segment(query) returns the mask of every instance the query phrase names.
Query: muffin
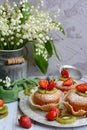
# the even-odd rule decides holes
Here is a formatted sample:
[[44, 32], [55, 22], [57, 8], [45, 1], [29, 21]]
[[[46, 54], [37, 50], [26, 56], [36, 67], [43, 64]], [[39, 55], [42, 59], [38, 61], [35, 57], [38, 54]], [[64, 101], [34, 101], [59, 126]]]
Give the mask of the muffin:
[[[48, 82], [47, 80], [42, 80], [39, 82], [39, 86], [37, 91], [35, 91], [35, 92], [32, 96], [32, 100], [31, 98], [32, 102], [32, 106], [33, 105], [41, 109], [41, 110], [48, 111], [54, 106], [57, 106], [59, 104], [62, 94], [62, 92], [60, 90], [56, 89], [56, 83], [52, 80]], [[44, 83], [41, 83], [42, 82]]]
[[87, 115], [87, 92], [86, 94], [87, 90], [87, 83], [81, 83], [83, 84], [79, 84], [77, 85], [75, 90], [73, 91], [68, 92], [64, 99], [64, 102], [63, 103], [65, 107], [66, 107], [68, 111], [72, 113], [72, 114], [76, 116], [80, 116]]

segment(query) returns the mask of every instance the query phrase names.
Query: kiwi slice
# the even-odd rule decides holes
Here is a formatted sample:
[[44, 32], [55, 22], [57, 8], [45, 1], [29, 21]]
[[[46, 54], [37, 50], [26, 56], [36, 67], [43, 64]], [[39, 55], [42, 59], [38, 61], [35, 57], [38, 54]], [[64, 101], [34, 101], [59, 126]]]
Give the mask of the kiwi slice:
[[3, 114], [0, 114], [0, 119], [1, 119], [7, 116], [8, 115], [8, 111]]
[[39, 87], [38, 90], [39, 93], [44, 94], [52, 94], [56, 92], [57, 90], [58, 89], [54, 88], [51, 90], [44, 89]]
[[51, 90], [46, 90], [46, 92], [44, 93], [49, 94], [54, 94], [57, 90], [58, 89], [54, 88]]
[[46, 90], [40, 87], [39, 86], [38, 91], [39, 93], [44, 94], [45, 94], [45, 92]]
[[87, 97], [87, 93], [79, 92], [81, 91], [76, 91], [76, 93], [80, 96]]
[[24, 90], [24, 94], [28, 96], [30, 96], [34, 90], [32, 87], [28, 87]]
[[68, 124], [72, 123], [76, 121], [76, 117], [71, 115], [61, 115], [61, 116], [56, 118], [56, 121], [62, 124]]
[[67, 79], [68, 78], [65, 78], [61, 76], [59, 78], [60, 81], [63, 81]]
[[2, 115], [8, 111], [8, 108], [5, 104], [2, 108], [1, 106], [0, 113], [0, 115]]
[[[64, 81], [68, 79], [61, 76], [59, 78], [60, 81]], [[77, 82], [72, 78], [74, 84]]]

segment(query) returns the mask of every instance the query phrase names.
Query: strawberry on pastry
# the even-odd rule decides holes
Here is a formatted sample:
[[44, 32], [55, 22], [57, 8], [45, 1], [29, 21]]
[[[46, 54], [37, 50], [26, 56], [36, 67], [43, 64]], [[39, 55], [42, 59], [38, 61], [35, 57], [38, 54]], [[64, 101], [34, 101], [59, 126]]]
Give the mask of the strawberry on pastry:
[[48, 80], [44, 79], [41, 79], [39, 82], [39, 86], [44, 89], [46, 89], [49, 83]]
[[57, 88], [64, 92], [68, 92], [67, 91], [75, 89], [75, 87], [77, 83], [70, 77], [65, 80], [63, 81], [58, 81], [57, 84]]
[[73, 81], [72, 78], [69, 78], [64, 81], [63, 82], [63, 86], [69, 86], [73, 85]]
[[48, 85], [47, 88], [49, 90], [51, 90], [56, 87], [56, 82], [55, 84], [54, 80], [51, 80]]
[[61, 98], [62, 92], [55, 87], [57, 86], [54, 80], [52, 80], [48, 81], [47, 79], [43, 79], [39, 81], [39, 86], [37, 90], [38, 91], [34, 91], [36, 92], [32, 95], [32, 101], [31, 101], [33, 105], [38, 107], [40, 109], [44, 111], [49, 111], [51, 107], [57, 106], [59, 103]]
[[82, 84], [78, 84], [76, 87], [77, 90], [84, 93], [87, 91], [87, 83], [80, 83]]
[[69, 71], [67, 69], [63, 69], [61, 72], [61, 76], [65, 78], [69, 78]]

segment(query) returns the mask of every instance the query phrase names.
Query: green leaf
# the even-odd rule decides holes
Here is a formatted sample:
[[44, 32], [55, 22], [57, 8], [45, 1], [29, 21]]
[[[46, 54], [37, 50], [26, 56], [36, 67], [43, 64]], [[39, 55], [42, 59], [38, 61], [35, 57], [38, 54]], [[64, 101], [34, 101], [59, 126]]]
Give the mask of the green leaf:
[[53, 54], [52, 42], [49, 40], [45, 43], [45, 47], [48, 53], [48, 55], [50, 58]]
[[48, 66], [48, 61], [44, 59], [45, 58], [41, 55], [36, 55], [35, 51], [34, 53], [34, 58], [37, 65], [41, 71], [41, 72], [45, 74], [47, 72]]
[[65, 36], [65, 32], [62, 26], [63, 25], [59, 25], [60, 30]]
[[52, 46], [55, 54], [58, 60], [60, 60], [60, 58], [56, 50], [56, 48], [53, 42], [52, 41]]
[[54, 21], [52, 21], [53, 25], [58, 28], [59, 28], [59, 32], [60, 30], [65, 36], [65, 32], [61, 24], [59, 26], [59, 23]]

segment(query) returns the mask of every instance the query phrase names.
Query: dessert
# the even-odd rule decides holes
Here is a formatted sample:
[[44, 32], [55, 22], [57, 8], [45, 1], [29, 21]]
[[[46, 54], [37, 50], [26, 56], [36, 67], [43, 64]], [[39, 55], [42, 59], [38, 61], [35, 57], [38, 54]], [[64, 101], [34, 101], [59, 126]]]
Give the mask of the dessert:
[[87, 83], [82, 83], [77, 85], [75, 90], [73, 91], [68, 92], [66, 96], [65, 97], [64, 101], [64, 105], [67, 109], [68, 111], [72, 113], [72, 114], [76, 116], [80, 116], [87, 115], [87, 92], [86, 94], [87, 90]]
[[0, 119], [1, 119], [7, 116], [8, 114], [8, 108], [5, 104], [4, 106], [4, 100], [0, 99]]
[[75, 89], [76, 83], [76, 81], [72, 78], [70, 77], [69, 72], [68, 70], [64, 69], [61, 71], [61, 76], [60, 76], [58, 81], [57, 82], [57, 88], [64, 92], [66, 92], [70, 90]]
[[67, 91], [75, 89], [76, 83], [77, 82], [73, 82], [75, 81], [71, 78], [68, 78], [63, 81], [59, 81], [61, 80], [57, 81], [57, 88], [64, 92], [68, 92]]
[[39, 85], [38, 89], [32, 96], [32, 103], [35, 107], [36, 106], [42, 110], [47, 111], [49, 111], [53, 106], [57, 106], [59, 103], [62, 96], [62, 92], [60, 90], [56, 89], [56, 84], [54, 80], [51, 80], [49, 81], [45, 79], [43, 79], [39, 81]]

